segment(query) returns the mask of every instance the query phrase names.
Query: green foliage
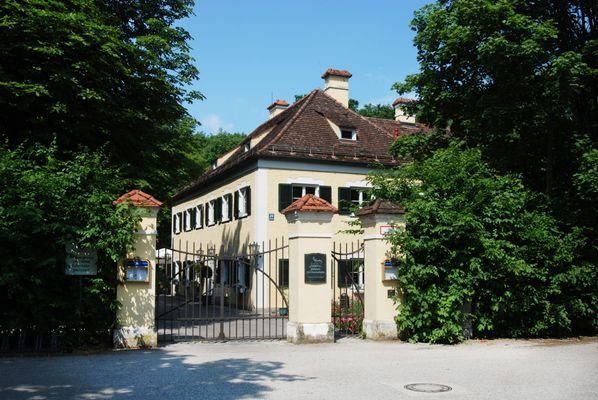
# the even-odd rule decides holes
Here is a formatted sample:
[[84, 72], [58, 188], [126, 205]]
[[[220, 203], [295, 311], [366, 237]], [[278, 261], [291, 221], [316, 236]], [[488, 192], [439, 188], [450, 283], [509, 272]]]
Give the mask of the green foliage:
[[360, 109], [356, 110], [360, 115], [367, 117], [373, 117], [377, 118], [394, 120], [395, 116], [394, 108], [390, 105], [376, 104], [367, 104]]
[[416, 13], [412, 26], [416, 33], [415, 41], [421, 72], [407, 77], [406, 81], [393, 86], [401, 93], [417, 92], [418, 101], [407, 105], [420, 121], [439, 129], [449, 128], [452, 136], [481, 149], [485, 159], [500, 172], [521, 174], [527, 187], [548, 194], [558, 214], [568, 214], [576, 200], [571, 198], [572, 179], [579, 167], [583, 155], [588, 148], [579, 148], [581, 142], [595, 150], [598, 125], [597, 66], [596, 14], [591, 2], [542, 0], [538, 1], [504, 0], [443, 0], [426, 6]]
[[[46, 328], [85, 326], [90, 330], [106, 330], [113, 321], [115, 276], [114, 262], [130, 242], [136, 219], [129, 209], [111, 206], [114, 199], [132, 188], [140, 188], [165, 201], [176, 189], [203, 170], [192, 157], [193, 134], [197, 124], [188, 114], [182, 103], [203, 98], [201, 94], [187, 89], [199, 74], [189, 54], [188, 33], [175, 23], [192, 12], [192, 0], [151, 0], [140, 2], [124, 0], [24, 0], [0, 1], [0, 33], [0, 131], [3, 189], [0, 198], [1, 215], [0, 232], [5, 244], [0, 253], [3, 259], [0, 275], [4, 308], [1, 327]], [[99, 273], [96, 278], [84, 278], [80, 302], [78, 278], [64, 276], [65, 243], [90, 244], [100, 250]], [[167, 205], [159, 217], [170, 227]]]
[[561, 231], [556, 220], [545, 211], [542, 198], [525, 189], [520, 178], [510, 175], [499, 175], [483, 161], [481, 151], [475, 149], [465, 150], [453, 143], [447, 148], [437, 150], [429, 157], [372, 177], [377, 197], [394, 199], [406, 207], [406, 229], [392, 235], [390, 239], [394, 251], [405, 256], [399, 268], [399, 285], [405, 300], [399, 307], [398, 324], [403, 335], [410, 340], [449, 343], [455, 343], [464, 339], [463, 330], [468, 321], [472, 321], [475, 337], [538, 337], [596, 333], [598, 329], [598, 291], [595, 284], [598, 274], [596, 265], [584, 261], [580, 251], [586, 244], [577, 229], [568, 234]]
[[[0, 330], [32, 327], [46, 333], [51, 329], [67, 330], [85, 326], [91, 338], [97, 331], [107, 335], [112, 324], [116, 307], [115, 284], [116, 273], [114, 261], [122, 257], [133, 242], [133, 232], [139, 219], [134, 212], [125, 206], [114, 207], [111, 202], [117, 198], [125, 184], [118, 171], [111, 167], [101, 153], [80, 153], [68, 161], [58, 160], [56, 148], [37, 146], [27, 149], [22, 147], [12, 150], [3, 144], [0, 148], [0, 180], [6, 184], [0, 194], [0, 239], [4, 245], [0, 247], [0, 300], [3, 306], [0, 321]], [[65, 276], [65, 245], [71, 243], [98, 249], [98, 276], [84, 279], [80, 289], [78, 277]]]
[[186, 89], [198, 74], [188, 53], [188, 33], [172, 23], [190, 14], [192, 5], [190, 0], [150, 0], [138, 5], [123, 0], [97, 1], [89, 0], [73, 1], [7, 0], [0, 3], [2, 41], [0, 45], [0, 94], [2, 109], [0, 116], [0, 134], [7, 138], [10, 147], [15, 148], [23, 143], [55, 144], [58, 157], [64, 159], [81, 149], [93, 151], [103, 149], [112, 165], [116, 166], [139, 188], [145, 189], [158, 198], [165, 198], [169, 191], [189, 178], [185, 168], [186, 160], [181, 156], [193, 131], [183, 102], [202, 98], [201, 94]]

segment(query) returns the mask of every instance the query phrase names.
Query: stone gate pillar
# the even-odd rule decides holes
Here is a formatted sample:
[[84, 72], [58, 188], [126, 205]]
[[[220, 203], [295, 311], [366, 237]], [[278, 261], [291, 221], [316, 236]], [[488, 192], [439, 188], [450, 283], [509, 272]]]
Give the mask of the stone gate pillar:
[[332, 242], [331, 221], [334, 213], [338, 211], [335, 207], [321, 198], [309, 194], [294, 202], [282, 211], [289, 224], [289, 321], [287, 327], [287, 341], [294, 343], [334, 342], [334, 327], [331, 321], [331, 298], [330, 291], [331, 278], [330, 273]]
[[155, 260], [157, 227], [157, 213], [162, 203], [151, 196], [139, 190], [134, 190], [116, 199], [112, 204], [128, 203], [143, 210], [142, 218], [135, 233], [134, 249], [126, 255], [126, 259], [118, 262], [117, 275], [118, 282], [117, 291], [117, 300], [122, 304], [117, 313], [117, 326], [113, 335], [113, 343], [116, 348], [130, 348], [157, 347], [157, 333], [155, 322], [156, 264]]
[[403, 227], [405, 210], [400, 206], [387, 200], [378, 199], [369, 205], [359, 210], [356, 214], [360, 219], [364, 234], [364, 280], [366, 291], [364, 308], [365, 309], [363, 328], [367, 339], [380, 340], [396, 339], [398, 335], [396, 323], [394, 319], [397, 313], [393, 299], [396, 295], [397, 285], [396, 267], [387, 256], [390, 246], [384, 239], [385, 232], [396, 227]]

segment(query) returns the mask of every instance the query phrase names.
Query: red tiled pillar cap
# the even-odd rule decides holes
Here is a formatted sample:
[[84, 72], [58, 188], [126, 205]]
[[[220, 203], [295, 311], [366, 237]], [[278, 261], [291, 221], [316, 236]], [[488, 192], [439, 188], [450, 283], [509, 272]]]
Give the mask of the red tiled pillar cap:
[[155, 208], [160, 207], [163, 203], [159, 201], [152, 196], [138, 189], [135, 189], [121, 196], [113, 202], [113, 205], [117, 205], [122, 203], [126, 203], [138, 207], [151, 208]]

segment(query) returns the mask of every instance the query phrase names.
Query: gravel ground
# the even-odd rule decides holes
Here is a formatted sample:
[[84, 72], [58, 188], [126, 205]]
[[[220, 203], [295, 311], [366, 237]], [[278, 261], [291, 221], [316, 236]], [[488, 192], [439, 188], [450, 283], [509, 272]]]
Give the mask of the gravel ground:
[[[117, 351], [98, 354], [42, 357], [0, 358], [0, 399], [262, 399], [447, 399], [523, 399], [527, 400], [598, 399], [598, 337], [562, 340], [516, 340], [472, 341], [456, 346], [449, 346], [365, 341], [357, 339], [346, 339], [334, 344], [298, 345], [279, 342], [181, 343], [153, 350]], [[426, 384], [415, 387], [429, 391], [448, 386], [451, 390], [443, 392], [413, 392], [404, 387], [410, 384]]]

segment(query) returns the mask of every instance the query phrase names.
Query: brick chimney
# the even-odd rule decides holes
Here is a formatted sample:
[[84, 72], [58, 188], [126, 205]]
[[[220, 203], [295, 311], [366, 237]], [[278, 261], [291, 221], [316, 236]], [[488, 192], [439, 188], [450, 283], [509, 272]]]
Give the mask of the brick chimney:
[[349, 106], [349, 85], [348, 80], [352, 77], [351, 73], [345, 70], [328, 69], [322, 76], [325, 82], [324, 92], [346, 107], [347, 109]]
[[413, 99], [405, 98], [400, 97], [396, 99], [392, 104], [394, 108], [395, 112], [395, 120], [404, 123], [415, 124], [416, 121], [414, 116], [410, 116], [403, 110], [402, 106], [409, 103], [413, 102]]
[[275, 101], [269, 106], [267, 108], [270, 112], [270, 119], [281, 113], [288, 108], [289, 104], [287, 101], [279, 99]]

